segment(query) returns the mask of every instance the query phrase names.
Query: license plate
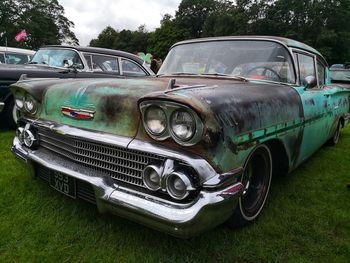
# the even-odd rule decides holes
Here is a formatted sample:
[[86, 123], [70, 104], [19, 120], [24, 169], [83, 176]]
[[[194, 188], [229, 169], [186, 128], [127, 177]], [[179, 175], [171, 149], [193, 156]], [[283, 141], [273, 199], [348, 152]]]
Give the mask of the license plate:
[[65, 174], [56, 171], [52, 171], [50, 175], [50, 183], [51, 187], [64, 194], [73, 198], [77, 197], [76, 196], [76, 183], [75, 178], [69, 176]]

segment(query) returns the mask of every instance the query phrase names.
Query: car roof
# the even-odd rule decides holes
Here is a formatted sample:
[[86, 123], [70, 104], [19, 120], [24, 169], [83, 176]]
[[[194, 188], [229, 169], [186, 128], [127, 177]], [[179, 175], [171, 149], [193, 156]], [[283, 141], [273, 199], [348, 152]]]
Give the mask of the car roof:
[[103, 48], [91, 47], [74, 46], [68, 45], [47, 45], [42, 47], [43, 48], [51, 48], [49, 47], [57, 48], [61, 48], [74, 49], [81, 52], [92, 53], [97, 53], [107, 55], [111, 55], [124, 57], [135, 61], [142, 65], [144, 61], [144, 60], [139, 57], [138, 56], [128, 52], [117, 50]]
[[27, 49], [17, 48], [10, 47], [0, 46], [0, 52], [10, 52], [22, 54], [28, 55], [32, 55], [36, 52], [35, 51]]
[[277, 42], [281, 43], [288, 47], [295, 48], [303, 49], [304, 50], [318, 55], [323, 58], [323, 56], [315, 49], [301, 42], [287, 38], [283, 37], [271, 36], [260, 36], [249, 35], [245, 36], [229, 36], [217, 37], [203, 38], [187, 40], [179, 42], [174, 45], [173, 46], [189, 43], [201, 42], [212, 41], [233, 40], [263, 40]]

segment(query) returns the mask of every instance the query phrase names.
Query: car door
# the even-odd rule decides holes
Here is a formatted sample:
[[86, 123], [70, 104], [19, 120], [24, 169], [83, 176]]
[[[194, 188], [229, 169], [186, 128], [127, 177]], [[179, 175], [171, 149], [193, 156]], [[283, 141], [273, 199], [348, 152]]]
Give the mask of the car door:
[[[298, 163], [302, 162], [318, 149], [318, 148], [322, 146], [329, 137], [330, 131], [332, 124], [332, 120], [331, 116], [332, 112], [331, 105], [331, 98], [328, 93], [324, 88], [325, 80], [325, 66], [318, 60], [316, 55], [300, 51], [294, 53], [295, 58], [300, 78], [301, 86], [297, 88], [301, 98], [304, 115], [303, 128], [303, 134]], [[310, 76], [314, 77], [317, 82], [310, 86], [306, 85], [305, 80]]]

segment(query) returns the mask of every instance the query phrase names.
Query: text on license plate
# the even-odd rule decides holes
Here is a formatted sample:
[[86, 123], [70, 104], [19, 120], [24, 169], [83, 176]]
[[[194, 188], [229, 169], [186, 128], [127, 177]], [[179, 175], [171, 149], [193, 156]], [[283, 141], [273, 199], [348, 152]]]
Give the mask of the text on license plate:
[[69, 176], [65, 174], [56, 171], [52, 171], [50, 175], [50, 185], [55, 189], [62, 193], [74, 198], [76, 197], [76, 183], [75, 178]]

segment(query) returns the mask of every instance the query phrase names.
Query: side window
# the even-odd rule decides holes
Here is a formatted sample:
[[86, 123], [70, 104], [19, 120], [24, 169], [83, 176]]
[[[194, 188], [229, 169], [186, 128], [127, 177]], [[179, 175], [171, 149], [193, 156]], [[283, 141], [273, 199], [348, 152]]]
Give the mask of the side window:
[[325, 67], [318, 59], [317, 61], [317, 70], [319, 85], [320, 87], [324, 85], [325, 83]]
[[11, 64], [23, 64], [28, 62], [28, 57], [27, 55], [11, 53], [5, 53], [5, 59], [6, 63]]
[[93, 70], [91, 71], [100, 72], [105, 72], [119, 74], [119, 70], [118, 59], [119, 58], [115, 57], [108, 56], [98, 55], [93, 54], [92, 53], [89, 67]]
[[0, 53], [0, 63], [2, 63], [0, 64], [5, 63], [5, 57], [3, 53]]
[[314, 58], [311, 56], [306, 55], [297, 53], [298, 58], [299, 70], [300, 81], [303, 82], [304, 79], [309, 76], [313, 76], [316, 77], [315, 70]]
[[121, 63], [123, 72], [123, 75], [141, 76], [145, 76], [146, 74], [142, 69], [142, 68], [135, 63], [131, 61], [125, 59], [121, 59]]
[[92, 65], [92, 56], [90, 55], [84, 54], [84, 57], [87, 63], [88, 67], [88, 69], [92, 71], [93, 70]]

